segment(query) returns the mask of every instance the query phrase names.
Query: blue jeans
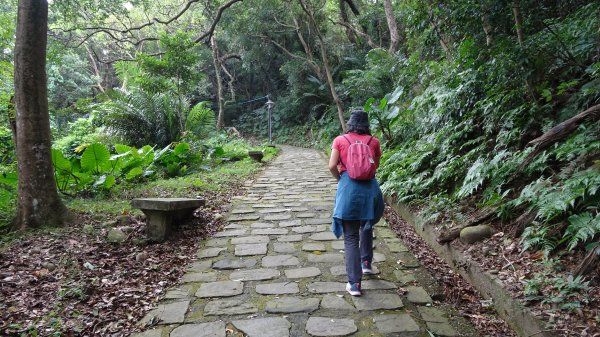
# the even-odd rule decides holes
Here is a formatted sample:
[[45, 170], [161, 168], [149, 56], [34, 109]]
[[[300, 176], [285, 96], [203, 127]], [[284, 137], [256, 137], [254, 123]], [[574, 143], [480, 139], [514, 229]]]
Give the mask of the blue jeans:
[[373, 227], [368, 230], [364, 230], [364, 223], [359, 220], [342, 220], [343, 227], [346, 270], [349, 283], [360, 283], [362, 278], [362, 271], [361, 264], [363, 261], [367, 261], [371, 264], [373, 256]]

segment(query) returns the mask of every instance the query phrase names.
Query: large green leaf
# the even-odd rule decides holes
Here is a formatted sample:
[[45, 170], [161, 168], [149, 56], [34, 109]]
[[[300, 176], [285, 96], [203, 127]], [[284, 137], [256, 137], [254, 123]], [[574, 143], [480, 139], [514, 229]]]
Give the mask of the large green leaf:
[[399, 99], [402, 94], [404, 90], [404, 88], [402, 87], [397, 87], [393, 93], [390, 96], [387, 103], [390, 104], [394, 104]]
[[393, 119], [398, 116], [398, 115], [400, 111], [399, 107], [395, 106], [393, 108], [389, 110], [388, 114], [386, 115], [386, 119], [390, 120]]
[[372, 105], [375, 100], [376, 99], [372, 97], [368, 99], [364, 105], [364, 107], [363, 107], [366, 112], [368, 112], [372, 109]]
[[166, 146], [158, 152], [155, 152], [154, 156], [154, 160], [158, 160], [168, 151], [169, 151], [172, 145], [173, 144], [170, 144]]
[[63, 153], [59, 150], [54, 148], [52, 150], [52, 160], [55, 170], [60, 171], [70, 171], [72, 166], [70, 161], [64, 157]]
[[136, 167], [132, 169], [126, 174], [126, 179], [129, 180], [133, 179], [143, 174], [144, 172], [144, 170], [140, 167]]
[[73, 172], [73, 175], [78, 178], [77, 179], [78, 185], [79, 187], [83, 187], [92, 183], [95, 181], [94, 177], [88, 173], [84, 172]]
[[134, 152], [137, 150], [134, 148], [126, 145], [120, 144], [116, 144], [115, 146], [115, 150], [117, 153], [118, 154], [123, 154], [129, 152]]
[[143, 156], [142, 161], [143, 159], [143, 164], [146, 166], [150, 165], [154, 161], [155, 155], [154, 148], [149, 146], [145, 146], [139, 150], [138, 149], [138, 154], [141, 150], [143, 154]]
[[179, 156], [186, 153], [190, 151], [190, 146], [189, 144], [184, 142], [181, 142], [177, 144], [174, 149], [174, 154], [178, 156]]
[[106, 189], [109, 189], [115, 184], [116, 180], [115, 176], [111, 175], [104, 175], [99, 178], [99, 179], [95, 181], [94, 186], [95, 187], [101, 186], [102, 187]]
[[108, 175], [105, 180], [104, 184], [104, 188], [109, 189], [116, 184], [116, 180], [115, 176], [111, 175]]
[[86, 171], [90, 171], [97, 174], [105, 171], [109, 166], [110, 153], [109, 152], [105, 145], [97, 143], [92, 144], [86, 148], [82, 156], [80, 161], [82, 170]]

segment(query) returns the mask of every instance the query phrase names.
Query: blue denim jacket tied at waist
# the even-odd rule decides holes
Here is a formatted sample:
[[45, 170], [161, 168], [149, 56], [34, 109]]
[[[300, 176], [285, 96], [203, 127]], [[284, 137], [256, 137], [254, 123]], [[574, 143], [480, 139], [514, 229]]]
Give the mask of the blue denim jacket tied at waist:
[[351, 179], [346, 172], [342, 172], [338, 183], [333, 214], [333, 219], [331, 229], [334, 235], [338, 238], [343, 234], [342, 220], [359, 220], [365, 223], [364, 229], [369, 229], [377, 223], [383, 215], [384, 207], [382, 192], [376, 179], [361, 181]]

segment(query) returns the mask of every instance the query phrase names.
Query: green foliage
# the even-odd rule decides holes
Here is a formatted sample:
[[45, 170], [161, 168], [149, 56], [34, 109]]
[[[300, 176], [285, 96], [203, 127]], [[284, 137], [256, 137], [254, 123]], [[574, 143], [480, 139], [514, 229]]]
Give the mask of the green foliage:
[[403, 60], [395, 57], [383, 49], [379, 48], [368, 51], [365, 57], [366, 63], [363, 69], [354, 69], [346, 71], [342, 82], [348, 91], [354, 102], [360, 102], [364, 101], [370, 97], [383, 97], [388, 92], [392, 90], [400, 69], [404, 64]]
[[136, 59], [140, 69], [128, 72], [128, 75], [138, 75], [133, 78], [133, 82], [138, 85], [143, 90], [152, 93], [173, 93], [179, 95], [186, 95], [198, 82], [203, 74], [196, 69], [199, 60], [196, 44], [189, 33], [179, 32], [173, 34], [163, 33], [160, 38], [160, 48], [163, 52], [160, 57], [153, 56], [143, 53], [138, 54]]
[[565, 231], [563, 238], [568, 239], [568, 249], [573, 251], [578, 244], [588, 242], [595, 238], [600, 232], [600, 214], [593, 215], [589, 212], [584, 212], [586, 213], [575, 214], [569, 217], [568, 220], [569, 225]]
[[190, 111], [187, 117], [186, 122], [186, 130], [192, 133], [194, 137], [200, 139], [207, 138], [210, 134], [210, 133], [215, 131], [216, 121], [215, 114], [209, 106], [209, 102], [200, 102], [193, 107]]
[[5, 127], [0, 127], [0, 165], [9, 165], [15, 161], [15, 149], [13, 141], [13, 138], [11, 130]]
[[538, 224], [526, 228], [523, 233], [521, 241], [523, 250], [532, 249], [539, 249], [543, 252], [545, 257], [548, 258], [551, 252], [556, 248], [558, 243], [556, 239], [550, 234], [552, 228], [549, 226], [541, 226]]
[[17, 197], [16, 174], [9, 172], [0, 172], [0, 233], [6, 232], [15, 215], [15, 210]]
[[178, 112], [180, 108], [187, 111], [188, 101], [180, 101], [175, 97], [163, 93], [152, 94], [139, 90], [128, 92], [116, 90], [109, 94], [110, 100], [102, 103], [96, 108], [99, 116], [103, 116], [103, 121], [107, 127], [107, 131], [117, 137], [125, 143], [140, 147], [146, 144], [154, 144], [163, 147], [179, 139], [182, 131], [181, 126], [182, 121]]
[[529, 279], [525, 280], [524, 285], [524, 293], [526, 301], [541, 301], [543, 303], [549, 303], [557, 305], [559, 309], [569, 311], [581, 307], [583, 304], [588, 302], [589, 281], [584, 280], [583, 276], [574, 277], [570, 274], [566, 276], [555, 276], [558, 269], [558, 261], [555, 259], [550, 259], [545, 264], [543, 270], [537, 272]]
[[48, 88], [48, 97], [51, 108], [58, 109], [67, 107], [75, 103], [78, 99], [91, 96], [93, 92], [93, 85], [99, 80], [92, 73], [89, 68], [89, 64], [81, 57], [72, 51], [64, 54], [59, 54], [56, 59], [50, 59], [47, 64]]
[[[600, 102], [597, 59], [597, 19], [587, 14], [599, 10], [598, 4], [582, 3], [565, 16], [542, 15], [530, 29], [524, 49], [519, 49], [511, 32], [497, 20], [493, 43], [484, 48], [485, 36], [472, 34], [478, 22], [464, 16], [464, 12], [481, 10], [469, 4], [457, 2], [445, 5], [445, 11], [430, 10], [417, 2], [404, 2], [399, 9], [407, 14], [405, 24], [416, 29], [407, 33], [406, 40], [416, 45], [404, 56], [398, 56], [396, 60], [383, 59], [383, 51], [372, 52], [380, 57], [374, 66], [367, 61], [364, 69], [347, 72], [347, 80], [367, 90], [387, 71], [393, 73], [394, 85], [378, 98], [366, 99], [365, 107], [370, 110], [372, 125], [387, 142], [378, 175], [384, 193], [397, 196], [400, 201], [412, 202], [423, 207], [425, 218], [456, 217], [443, 203], [458, 203], [469, 212], [473, 207], [498, 206], [498, 216], [509, 222], [528, 210], [536, 214], [535, 224], [524, 231], [522, 243], [524, 249], [542, 249], [547, 258], [559, 248], [571, 251], [597, 240], [598, 188], [600, 176], [598, 165], [600, 126], [585, 122], [572, 135], [548, 148], [525, 167], [520, 167], [531, 151], [525, 144], [566, 119]], [[461, 42], [450, 47], [443, 57], [426, 57], [439, 52], [439, 36], [424, 26], [419, 26], [420, 19], [431, 15], [445, 18], [439, 29], [445, 34], [459, 34]], [[526, 79], [535, 92], [527, 93]], [[394, 68], [377, 68], [391, 64], [395, 64]], [[492, 15], [490, 19], [502, 17], [499, 13]], [[445, 27], [453, 27], [453, 32], [445, 31]], [[359, 87], [352, 92], [360, 96]]]
[[387, 140], [391, 140], [393, 137], [390, 126], [398, 119], [400, 112], [400, 108], [395, 104], [403, 93], [403, 87], [397, 87], [393, 93], [387, 95], [376, 104], [374, 98], [368, 99], [364, 107], [365, 111], [370, 112], [373, 120], [370, 124], [371, 128], [378, 130], [383, 137]]
[[166, 171], [167, 176], [172, 177], [182, 175], [184, 175], [187, 170], [191, 158], [190, 149], [190, 145], [187, 143], [173, 143], [162, 149], [162, 150], [155, 154], [155, 159]]
[[53, 143], [53, 147], [58, 149], [68, 157], [79, 156], [78, 149], [87, 144], [96, 143], [102, 143], [107, 144], [110, 142], [105, 133], [105, 128], [97, 125], [99, 120], [93, 115], [87, 118], [79, 118], [72, 122], [67, 123], [66, 131], [64, 136], [56, 139]]
[[102, 144], [91, 144], [86, 147], [81, 157], [80, 161], [80, 165], [82, 170], [91, 172], [93, 174], [98, 174], [106, 171], [110, 164], [109, 160], [110, 154], [107, 148]]
[[163, 170], [167, 176], [172, 177], [186, 174], [189, 165], [192, 160], [197, 160], [197, 156], [192, 155], [189, 143], [181, 143], [171, 144], [156, 153], [151, 146], [145, 146], [139, 149], [120, 144], [115, 145], [116, 154], [111, 154], [106, 146], [98, 143], [86, 145], [80, 158], [76, 157], [66, 158], [60, 150], [52, 149], [52, 157], [57, 185], [61, 192], [94, 192], [107, 191], [117, 185], [124, 184], [153, 176], [158, 168]]

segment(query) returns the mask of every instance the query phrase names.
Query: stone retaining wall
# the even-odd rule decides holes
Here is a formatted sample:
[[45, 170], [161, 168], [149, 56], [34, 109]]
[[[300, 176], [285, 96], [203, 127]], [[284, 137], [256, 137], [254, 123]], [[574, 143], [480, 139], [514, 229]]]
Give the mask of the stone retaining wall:
[[503, 288], [500, 280], [493, 275], [488, 273], [482, 269], [480, 265], [466, 258], [461, 251], [448, 244], [441, 245], [437, 241], [434, 233], [419, 216], [412, 213], [406, 205], [397, 202], [391, 197], [386, 196], [386, 202], [395, 210], [399, 213], [402, 218], [414, 227], [416, 231], [437, 254], [452, 268], [459, 273], [482, 294], [485, 298], [493, 300], [493, 304], [497, 312], [511, 327], [519, 336], [526, 337], [555, 337], [559, 336], [555, 332], [544, 329], [544, 323], [536, 317], [525, 307], [507, 291]]

